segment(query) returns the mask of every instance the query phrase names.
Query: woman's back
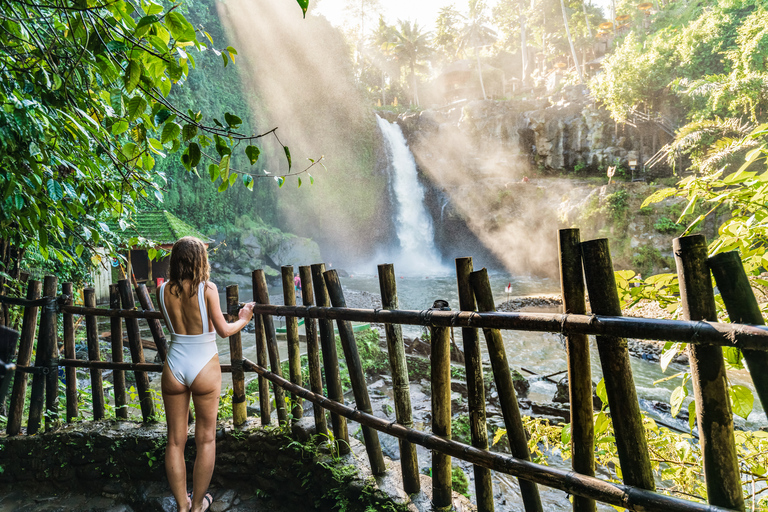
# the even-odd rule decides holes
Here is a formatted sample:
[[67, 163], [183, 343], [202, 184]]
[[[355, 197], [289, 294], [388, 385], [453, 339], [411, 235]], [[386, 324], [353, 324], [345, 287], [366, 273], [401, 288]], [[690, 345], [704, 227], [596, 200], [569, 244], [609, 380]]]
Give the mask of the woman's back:
[[[210, 318], [207, 313], [208, 309], [204, 296], [204, 291], [208, 283], [201, 283], [199, 290], [192, 290], [192, 284], [190, 280], [182, 280], [178, 296], [171, 292], [179, 289], [163, 284], [164, 290], [160, 295], [168, 321], [174, 333], [181, 335], [197, 335], [213, 331]], [[208, 325], [203, 326], [203, 315]]]

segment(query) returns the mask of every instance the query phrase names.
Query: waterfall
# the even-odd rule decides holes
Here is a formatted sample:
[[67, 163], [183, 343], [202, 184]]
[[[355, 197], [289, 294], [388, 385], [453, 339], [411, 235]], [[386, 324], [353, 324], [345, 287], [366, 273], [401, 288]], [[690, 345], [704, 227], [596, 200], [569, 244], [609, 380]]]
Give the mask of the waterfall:
[[440, 257], [434, 245], [434, 232], [432, 220], [424, 205], [424, 188], [418, 180], [416, 164], [400, 127], [395, 123], [391, 123], [377, 116], [377, 121], [385, 141], [390, 168], [391, 186], [396, 201], [396, 213], [394, 222], [399, 243], [399, 253], [391, 252], [390, 257], [394, 259], [397, 267], [408, 273], [428, 273], [433, 274], [444, 270]]

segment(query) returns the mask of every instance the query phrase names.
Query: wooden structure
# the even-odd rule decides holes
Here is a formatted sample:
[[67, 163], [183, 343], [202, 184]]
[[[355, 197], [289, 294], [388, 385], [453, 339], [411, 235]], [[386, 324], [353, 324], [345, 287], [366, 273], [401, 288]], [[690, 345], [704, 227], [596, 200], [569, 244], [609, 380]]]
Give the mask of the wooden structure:
[[[236, 427], [247, 422], [243, 385], [245, 372], [258, 373], [262, 425], [271, 422], [269, 387], [271, 381], [280, 423], [289, 421], [285, 392], [295, 399], [290, 412], [300, 414], [299, 398], [314, 403], [317, 432], [328, 432], [325, 411], [330, 411], [334, 436], [340, 452], [348, 451], [347, 418], [362, 424], [368, 458], [374, 475], [386, 471], [377, 435], [382, 431], [400, 439], [403, 485], [410, 493], [420, 490], [415, 444], [432, 450], [434, 505], [445, 510], [451, 505], [450, 475], [453, 457], [476, 465], [476, 492], [480, 511], [494, 510], [490, 470], [518, 477], [525, 511], [541, 511], [540, 486], [559, 489], [574, 496], [573, 507], [576, 512], [594, 511], [596, 501], [635, 511], [713, 512], [744, 509], [739, 471], [735, 463], [733, 422], [725, 390], [721, 346], [736, 346], [743, 350], [750, 365], [763, 365], [768, 351], [768, 330], [754, 325], [714, 323], [710, 267], [719, 281], [725, 276], [723, 299], [732, 318], [762, 323], [737, 255], [707, 259], [703, 236], [684, 237], [674, 241], [686, 321], [622, 318], [606, 240], [580, 241], [578, 230], [561, 230], [559, 239], [561, 275], [565, 310], [562, 314], [496, 313], [485, 269], [473, 271], [471, 258], [456, 260], [460, 307], [455, 311], [439, 300], [427, 311], [399, 310], [392, 265], [379, 267], [383, 309], [347, 309], [338, 275], [321, 264], [301, 268], [305, 306], [295, 306], [291, 292], [286, 305], [270, 305], [262, 270], [253, 272], [257, 363], [243, 357], [240, 334], [230, 337], [231, 363], [221, 368], [233, 375], [233, 414]], [[137, 309], [129, 282], [123, 279], [114, 289], [110, 309], [71, 305], [71, 285], [64, 283], [62, 295], [58, 296], [56, 279], [50, 276], [42, 284], [30, 280], [26, 300], [0, 297], [6, 303], [26, 306], [7, 428], [8, 435], [21, 435], [27, 375], [33, 376], [26, 434], [34, 434], [44, 424], [46, 431], [59, 424], [57, 368], [66, 369], [66, 422], [79, 416], [73, 367], [89, 368], [95, 398], [103, 369], [115, 370], [115, 400], [119, 412], [126, 403], [122, 371], [135, 372], [142, 419], [153, 422], [154, 410], [147, 386], [147, 372], [161, 372], [162, 365], [145, 363], [137, 327], [139, 318], [155, 322], [163, 316], [152, 308], [143, 283], [136, 288], [143, 307]], [[629, 337], [689, 343], [693, 356], [693, 375], [709, 505], [656, 493], [626, 343]], [[501, 329], [559, 333], [566, 335], [572, 418], [573, 472], [532, 463], [500, 334]], [[397, 422], [373, 417], [350, 320], [385, 324], [393, 381]], [[624, 484], [612, 483], [595, 477], [591, 381], [587, 335], [595, 336], [615, 431]], [[431, 356], [432, 434], [413, 429], [401, 329], [402, 324], [430, 327], [433, 343]], [[462, 328], [465, 343], [472, 441], [468, 446], [451, 438], [449, 328]], [[93, 329], [88, 328], [89, 360], [74, 358], [73, 315], [85, 315], [88, 327], [97, 316], [112, 318], [113, 339], [119, 339], [124, 318], [133, 361], [123, 363], [119, 343], [113, 344], [113, 362], [100, 362], [98, 353], [90, 348]], [[483, 329], [513, 456], [488, 451], [478, 329]], [[272, 316], [304, 318], [311, 390], [303, 386], [296, 325], [290, 327], [289, 379], [282, 377]], [[338, 380], [338, 357], [333, 340], [333, 320], [337, 323], [356, 403], [347, 405]], [[54, 348], [60, 312], [63, 316], [65, 357], [58, 360]], [[239, 298], [237, 287], [227, 287], [227, 315], [237, 315]], [[761, 376], [753, 381], [767, 411], [768, 380]], [[35, 364], [30, 366], [36, 321], [41, 309]], [[104, 417], [104, 400], [93, 398], [93, 418]], [[166, 345], [160, 328], [151, 330], [159, 348]], [[329, 396], [322, 395], [321, 356]], [[593, 313], [586, 315], [584, 277]], [[285, 282], [294, 269], [284, 267]]]
[[[136, 212], [131, 219], [132, 223], [122, 231], [116, 223], [111, 223], [110, 228], [115, 232], [120, 232], [124, 238], [140, 237], [158, 242], [154, 249], [170, 250], [177, 239], [187, 236], [193, 236], [202, 240], [207, 247], [211, 240], [194, 227], [165, 210]], [[158, 278], [167, 279], [168, 273], [169, 257], [153, 261], [148, 256], [148, 247], [139, 245], [124, 248], [127, 265], [120, 278], [130, 278], [138, 283], [146, 283], [151, 290], [156, 283]]]

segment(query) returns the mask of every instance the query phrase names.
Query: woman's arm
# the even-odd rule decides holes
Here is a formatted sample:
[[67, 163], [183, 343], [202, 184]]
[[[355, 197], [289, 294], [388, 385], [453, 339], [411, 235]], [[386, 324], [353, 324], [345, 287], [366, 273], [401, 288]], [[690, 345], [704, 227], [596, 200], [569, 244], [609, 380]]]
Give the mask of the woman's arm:
[[220, 337], [225, 338], [230, 336], [240, 331], [251, 319], [253, 315], [252, 309], [256, 303], [247, 303], [239, 312], [239, 319], [233, 323], [228, 323], [221, 310], [217, 288], [212, 282], [207, 282], [205, 292], [206, 305], [209, 318], [216, 332]]

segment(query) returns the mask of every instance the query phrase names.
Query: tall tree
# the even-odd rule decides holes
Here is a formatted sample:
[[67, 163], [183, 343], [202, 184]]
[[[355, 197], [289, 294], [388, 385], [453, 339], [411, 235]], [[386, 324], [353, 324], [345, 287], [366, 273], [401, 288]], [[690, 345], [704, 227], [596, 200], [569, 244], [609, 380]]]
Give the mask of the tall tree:
[[488, 19], [485, 13], [486, 7], [484, 0], [470, 0], [469, 5], [469, 16], [462, 30], [462, 35], [460, 45], [461, 50], [471, 47], [474, 51], [481, 90], [483, 95], [483, 99], [487, 99], [482, 73], [482, 67], [480, 59], [480, 48], [486, 45], [491, 44], [496, 40], [496, 33], [488, 24]]
[[576, 52], [570, 30], [564, 0], [560, 0], [564, 24], [567, 38], [571, 51], [572, 56], [579, 80], [580, 83], [584, 83], [582, 72]]
[[422, 63], [429, 58], [431, 52], [429, 32], [424, 32], [417, 22], [408, 20], [398, 20], [398, 27], [394, 32], [395, 39], [394, 46], [394, 52], [401, 64], [406, 65], [410, 72], [410, 79], [414, 105], [419, 106], [418, 87], [418, 80], [416, 72], [424, 67]]
[[456, 58], [459, 46], [460, 35], [459, 24], [462, 17], [453, 4], [440, 8], [436, 22], [436, 32], [433, 43], [440, 58], [445, 64]]

